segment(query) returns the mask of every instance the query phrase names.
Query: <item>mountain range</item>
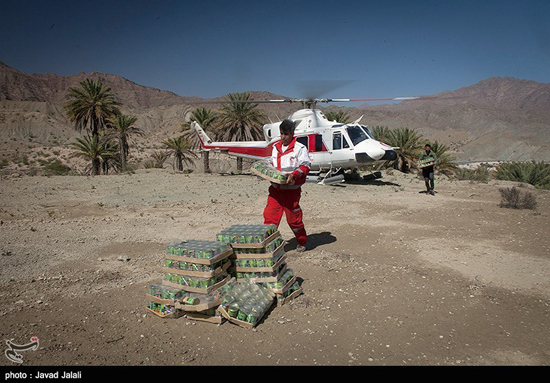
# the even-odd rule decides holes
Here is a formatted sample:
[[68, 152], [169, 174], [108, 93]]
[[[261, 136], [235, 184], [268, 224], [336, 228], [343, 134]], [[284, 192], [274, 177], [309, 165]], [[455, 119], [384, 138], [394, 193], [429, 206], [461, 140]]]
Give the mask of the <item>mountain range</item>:
[[[458, 161], [524, 161], [529, 160], [550, 161], [550, 84], [509, 77], [492, 77], [472, 85], [394, 104], [372, 106], [364, 104], [355, 107], [319, 106], [325, 110], [344, 109], [353, 120], [362, 116], [361, 123], [372, 126], [383, 125], [393, 128], [406, 127], [416, 129], [428, 140], [436, 140], [447, 145]], [[212, 102], [223, 100], [224, 95], [213, 99], [204, 99], [199, 97], [181, 96], [169, 91], [143, 86], [117, 75], [94, 72], [64, 76], [53, 74], [27, 74], [0, 62], [0, 139], [4, 142], [33, 139], [45, 145], [64, 145], [79, 134], [65, 116], [63, 107], [67, 90], [87, 78], [99, 79], [112, 89], [122, 104], [122, 112], [138, 117], [137, 125], [145, 130], [147, 142], [158, 142], [179, 133], [185, 106], [203, 106], [213, 108], [220, 106]], [[296, 104], [259, 104], [273, 122], [283, 119], [298, 108]], [[254, 99], [286, 99], [291, 97], [274, 94], [266, 91], [249, 91]]]

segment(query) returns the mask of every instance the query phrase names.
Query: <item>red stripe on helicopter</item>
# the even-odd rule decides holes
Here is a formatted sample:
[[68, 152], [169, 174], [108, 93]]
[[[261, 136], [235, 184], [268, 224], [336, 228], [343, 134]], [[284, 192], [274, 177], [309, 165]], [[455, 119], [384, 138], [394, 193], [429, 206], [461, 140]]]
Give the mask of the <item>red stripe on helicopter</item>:
[[204, 149], [208, 149], [226, 151], [229, 153], [239, 154], [252, 156], [257, 157], [271, 157], [272, 153], [272, 144], [265, 147], [246, 147], [226, 146], [222, 146], [204, 145]]
[[324, 152], [328, 151], [324, 143], [320, 134], [311, 134], [307, 136], [308, 138], [308, 144], [309, 150], [308, 150], [310, 153], [315, 152]]

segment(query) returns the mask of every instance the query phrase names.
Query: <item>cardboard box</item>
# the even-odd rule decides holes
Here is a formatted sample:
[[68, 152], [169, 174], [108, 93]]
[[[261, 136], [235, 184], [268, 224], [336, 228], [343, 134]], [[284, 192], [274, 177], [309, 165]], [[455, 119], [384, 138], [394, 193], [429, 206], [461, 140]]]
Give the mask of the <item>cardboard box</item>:
[[261, 242], [255, 243], [227, 243], [233, 248], [262, 248], [278, 236], [280, 236], [280, 232], [277, 230]]
[[417, 163], [417, 167], [421, 169], [427, 167], [435, 165], [435, 161], [433, 160], [428, 160], [426, 161], [418, 161]]
[[197, 312], [186, 312], [184, 316], [188, 319], [197, 321], [201, 321], [209, 323], [221, 325], [225, 322], [226, 318], [222, 316], [211, 316], [203, 313]]
[[206, 288], [193, 287], [172, 282], [163, 280], [162, 283], [163, 285], [178, 288], [186, 291], [191, 292], [202, 294], [208, 294], [215, 290], [221, 286], [222, 286], [231, 279], [231, 275], [227, 275], [225, 278], [217, 283]]
[[288, 265], [285, 263], [281, 269], [278, 273], [277, 276], [262, 278], [236, 278], [237, 283], [248, 281], [254, 283], [278, 282], [287, 269]]
[[219, 310], [223, 317], [228, 320], [228, 321], [237, 325], [244, 328], [251, 329], [261, 322], [261, 320], [265, 314], [266, 313], [273, 307], [273, 305], [266, 309], [262, 314], [257, 320], [255, 323], [250, 323], [243, 321], [237, 319], [230, 316], [229, 315], [223, 306], [220, 306], [218, 310]]
[[204, 271], [186, 270], [177, 268], [173, 268], [164, 266], [161, 270], [165, 273], [169, 273], [182, 275], [203, 278], [210, 278], [218, 275], [227, 270], [230, 266], [232, 262], [227, 262], [213, 271], [206, 272]]
[[175, 300], [171, 300], [159, 298], [155, 296], [148, 294], [146, 294], [146, 297], [147, 301], [153, 302], [155, 303], [173, 306], [177, 303], [176, 302]]
[[[282, 251], [284, 254], [284, 246], [286, 245], [286, 241], [282, 241], [284, 242], [272, 252], [268, 253], [239, 253], [241, 254], [234, 253], [229, 257], [232, 259], [269, 259], [276, 258]], [[244, 247], [239, 247], [242, 248]]]
[[292, 285], [296, 280], [296, 276], [293, 276], [281, 289], [277, 289], [266, 287], [266, 289], [270, 292], [274, 294], [284, 294]]
[[183, 311], [190, 312], [199, 312], [207, 310], [216, 307], [220, 305], [222, 301], [220, 298], [217, 298], [210, 302], [202, 303], [201, 303], [194, 305], [187, 304], [183, 304], [180, 302], [175, 302], [175, 308]]
[[286, 184], [287, 180], [282, 180], [275, 178], [272, 177], [267, 174], [265, 174], [261, 172], [253, 167], [250, 168], [251, 172], [256, 175], [271, 182], [279, 184]]
[[[235, 271], [240, 272], [275, 272], [285, 261], [286, 263], [286, 255], [284, 255], [280, 257], [280, 258], [273, 266], [269, 267], [245, 267], [237, 265], [235, 267]], [[239, 259], [263, 259], [261, 258], [251, 257], [249, 258], [236, 258]]]
[[299, 289], [295, 291], [287, 297], [280, 299], [277, 296], [277, 307], [279, 307], [289, 302], [293, 299], [302, 294], [303, 292], [303, 290], [301, 286]]
[[184, 315], [183, 311], [177, 310], [173, 313], [168, 314], [164, 314], [164, 315], [156, 311], [149, 309], [151, 308], [146, 307], [146, 310], [155, 315], [161, 318], [166, 319], [176, 319]]
[[175, 255], [171, 254], [166, 254], [165, 259], [168, 259], [178, 261], [208, 265], [211, 265], [231, 256], [234, 250], [230, 249], [214, 257], [209, 259], [193, 257]]

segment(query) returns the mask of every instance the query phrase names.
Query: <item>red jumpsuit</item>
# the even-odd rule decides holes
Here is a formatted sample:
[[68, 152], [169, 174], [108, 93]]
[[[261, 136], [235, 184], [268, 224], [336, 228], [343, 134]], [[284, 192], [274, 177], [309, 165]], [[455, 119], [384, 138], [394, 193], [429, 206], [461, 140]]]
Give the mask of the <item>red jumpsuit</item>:
[[283, 213], [286, 215], [287, 222], [296, 237], [298, 245], [305, 246], [307, 240], [307, 236], [302, 219], [303, 215], [299, 202], [301, 195], [301, 185], [305, 183], [307, 175], [310, 169], [310, 161], [307, 149], [304, 145], [298, 142], [294, 137], [287, 148], [283, 147], [282, 141], [277, 142], [273, 147], [272, 158], [272, 165], [276, 167], [279, 171], [292, 172], [295, 183], [292, 185], [283, 185], [272, 183], [269, 189], [269, 194], [266, 206], [263, 213], [265, 224], [275, 224], [279, 226]]

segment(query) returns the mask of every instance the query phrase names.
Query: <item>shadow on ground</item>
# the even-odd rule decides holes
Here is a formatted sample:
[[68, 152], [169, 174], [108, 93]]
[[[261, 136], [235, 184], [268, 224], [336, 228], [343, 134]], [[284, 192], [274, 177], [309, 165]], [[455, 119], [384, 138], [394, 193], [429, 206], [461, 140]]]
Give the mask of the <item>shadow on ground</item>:
[[350, 180], [345, 182], [349, 184], [364, 185], [385, 186], [395, 186], [399, 187], [402, 185], [393, 182], [387, 181], [383, 181], [379, 179], [370, 180], [366, 180], [360, 179], [362, 180]]
[[[307, 244], [306, 246], [306, 250], [312, 250], [320, 246], [336, 242], [337, 239], [329, 232], [324, 232], [320, 233], [308, 234]], [[297, 246], [296, 238], [291, 238], [293, 239], [288, 240], [286, 245], [284, 246], [285, 251], [295, 250]]]

